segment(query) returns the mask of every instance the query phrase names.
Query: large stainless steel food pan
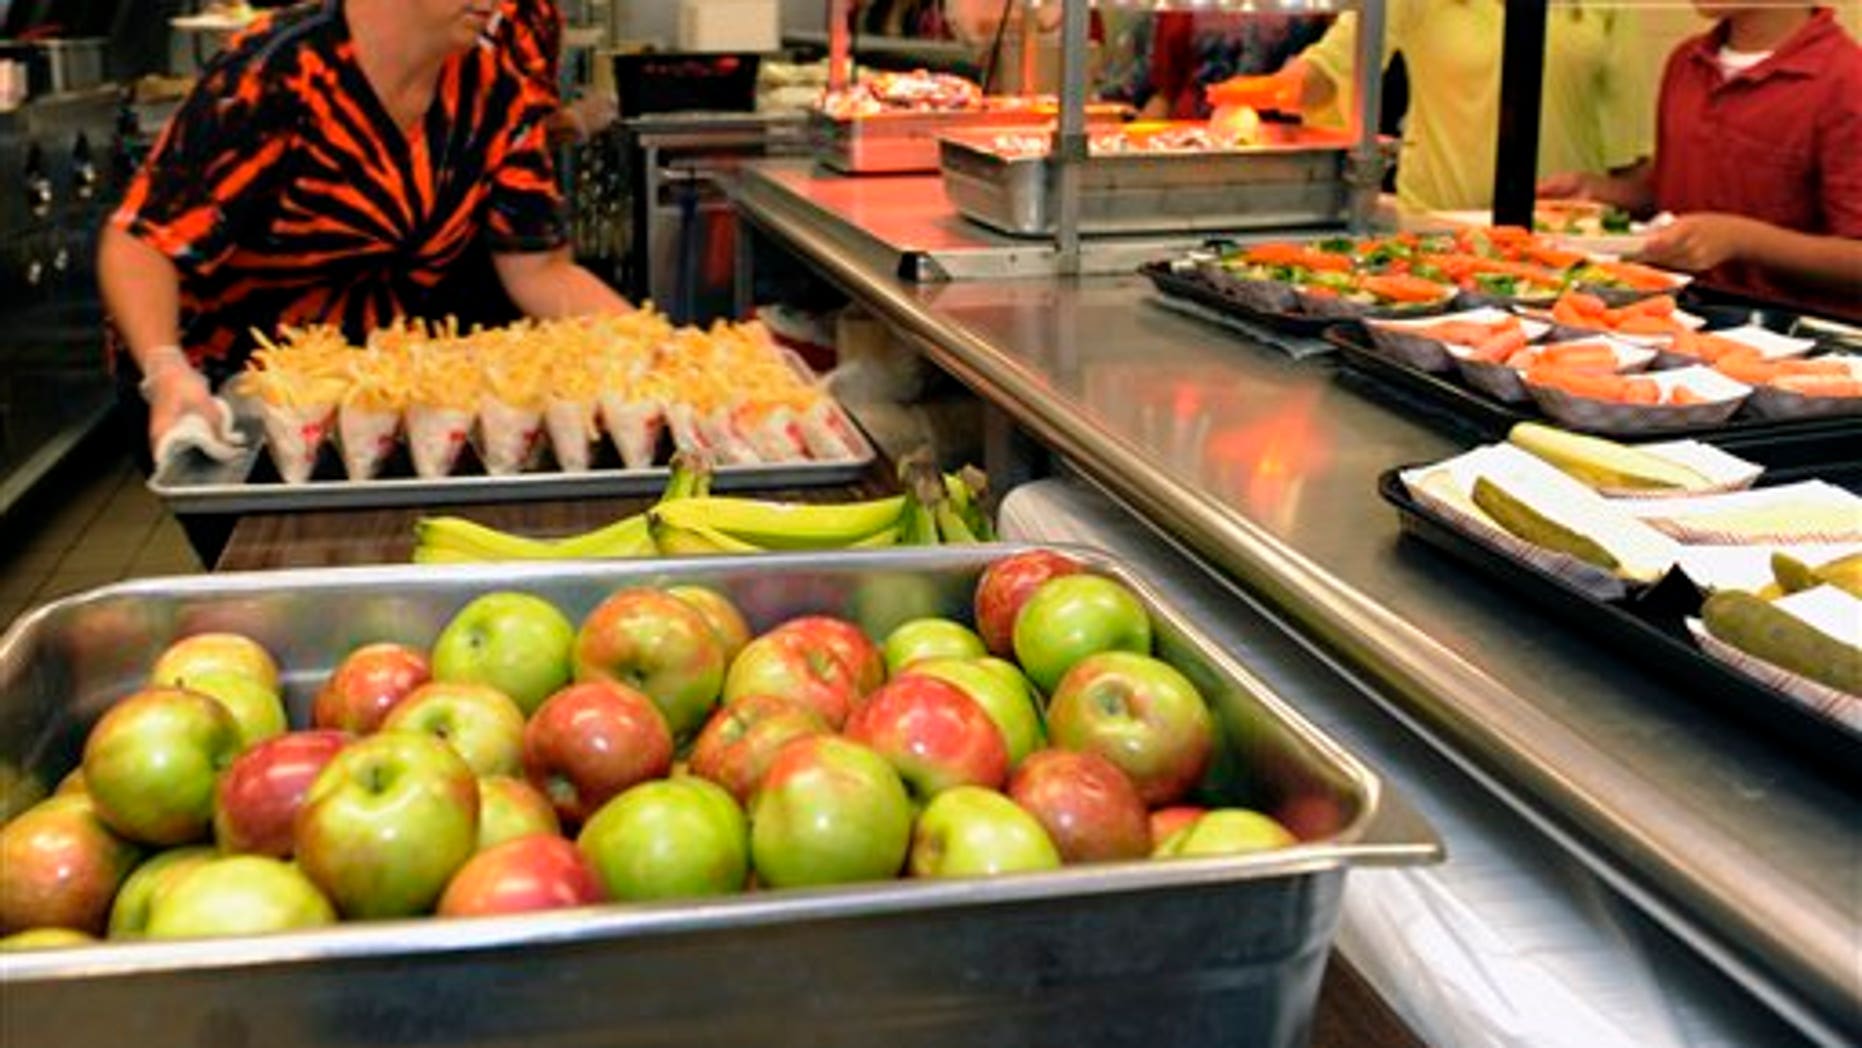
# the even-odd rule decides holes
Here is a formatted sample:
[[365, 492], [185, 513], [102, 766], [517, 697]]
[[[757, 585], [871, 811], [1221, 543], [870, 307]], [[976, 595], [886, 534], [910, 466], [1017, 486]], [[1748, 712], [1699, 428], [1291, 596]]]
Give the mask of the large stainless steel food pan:
[[[1291, 1048], [1304, 1043], [1349, 866], [1427, 862], [1441, 854], [1432, 832], [1376, 778], [1117, 565], [1090, 551], [1074, 551], [1098, 570], [1127, 580], [1152, 608], [1160, 653], [1202, 687], [1227, 741], [1209, 784], [1227, 798], [1276, 812], [1302, 829], [1308, 843], [1282, 852], [1239, 858], [1105, 865], [993, 880], [879, 883], [825, 890], [756, 893], [713, 902], [612, 906], [511, 918], [388, 922], [245, 940], [127, 944], [7, 956], [0, 963], [0, 1029], [8, 1046], [192, 1048], [430, 1045], [451, 1048], [616, 1046], [1054, 1046], [1145, 1045]], [[0, 640], [0, 779], [16, 791], [46, 788], [74, 763], [86, 727], [116, 698], [135, 686], [158, 650], [178, 635], [235, 628], [266, 642], [282, 660], [295, 713], [338, 654], [368, 640], [428, 644], [446, 619], [472, 597], [500, 587], [529, 589], [578, 616], [619, 586], [680, 581], [713, 584], [733, 594], [758, 629], [804, 611], [845, 614], [875, 631], [927, 611], [964, 617], [980, 570], [1015, 546], [583, 565], [367, 569], [239, 575], [124, 583], [33, 612]]]
[[[1337, 224], [1347, 218], [1350, 198], [1346, 178], [1348, 147], [1342, 140], [1291, 135], [1281, 142], [1221, 151], [1095, 155], [1081, 165], [1081, 233], [1116, 234], [1195, 232]], [[994, 149], [987, 136], [951, 135], [940, 140], [940, 165], [946, 190], [954, 206], [965, 216], [1013, 236], [1051, 236], [1056, 227], [1059, 169], [1046, 155], [1006, 156]]]
[[[847, 174], [935, 173], [940, 167], [939, 137], [957, 132], [1050, 126], [1054, 118], [1053, 108], [1027, 107], [937, 112], [890, 112], [850, 118], [834, 118], [816, 109], [809, 113], [809, 136], [817, 159], [832, 170]], [[1130, 117], [1130, 107], [1110, 103], [1089, 105], [1087, 116], [1092, 125], [1112, 125]]]

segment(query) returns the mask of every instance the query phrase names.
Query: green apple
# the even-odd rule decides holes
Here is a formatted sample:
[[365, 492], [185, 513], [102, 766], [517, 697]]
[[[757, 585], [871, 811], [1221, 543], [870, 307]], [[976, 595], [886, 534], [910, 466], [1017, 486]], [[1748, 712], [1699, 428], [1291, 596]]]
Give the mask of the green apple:
[[478, 833], [478, 785], [472, 770], [450, 746], [421, 732], [389, 731], [364, 738], [345, 748], [324, 768], [311, 787], [296, 823], [296, 856], [303, 869], [346, 917], [369, 919], [412, 916], [430, 911], [451, 877], [475, 852]]
[[575, 627], [552, 603], [528, 593], [506, 591], [487, 594], [470, 602], [451, 619], [435, 642], [432, 654], [432, 677], [437, 682], [484, 684], [506, 694], [527, 717], [549, 696], [567, 684], [571, 677], [571, 654], [576, 635]]
[[330, 902], [301, 870], [291, 864], [264, 856], [240, 855], [210, 860], [183, 872], [152, 899], [146, 932], [149, 939], [202, 938], [266, 934], [335, 924], [337, 916]]
[[249, 749], [258, 743], [285, 733], [289, 728], [286, 710], [280, 693], [252, 677], [225, 671], [195, 674], [187, 680], [187, 688], [213, 698], [226, 708], [238, 728], [241, 750]]
[[159, 655], [151, 671], [149, 683], [152, 687], [170, 687], [193, 688], [193, 678], [207, 674], [229, 673], [248, 677], [275, 694], [280, 688], [280, 677], [277, 663], [265, 648], [252, 639], [238, 634], [222, 632], [205, 632], [186, 637], [172, 644]]
[[1174, 804], [1201, 780], [1214, 750], [1215, 722], [1199, 692], [1180, 672], [1158, 659], [1124, 652], [1105, 652], [1087, 657], [1069, 671], [1054, 694], [1048, 712], [1048, 727], [1053, 744], [1062, 749], [1099, 754], [1125, 772], [1149, 808]]
[[911, 845], [909, 865], [911, 876], [923, 878], [977, 877], [1060, 868], [1061, 856], [1039, 821], [1000, 792], [973, 786], [962, 786], [937, 794], [919, 817]]
[[1014, 666], [1002, 660], [985, 657], [980, 659], [937, 658], [915, 663], [911, 672], [935, 677], [955, 686], [984, 709], [1001, 733], [1007, 749], [1010, 769], [1016, 768], [1028, 754], [1045, 745], [1046, 738], [1036, 697], [1031, 686]]
[[694, 775], [640, 784], [611, 799], [588, 821], [577, 838], [577, 846], [587, 855], [611, 898], [626, 901], [691, 898], [731, 894], [744, 890], [749, 872], [749, 844], [746, 817], [730, 794], [718, 785]]
[[169, 687], [154, 687], [137, 693], [112, 706], [91, 730], [84, 747], [83, 766], [87, 792], [95, 800], [99, 816], [117, 832], [135, 841], [156, 846], [185, 844], [204, 838], [211, 828], [216, 782], [241, 750], [238, 725], [223, 705], [206, 695]]
[[829, 735], [810, 735], [791, 740], [777, 753], [751, 806], [752, 858], [759, 884], [773, 888], [821, 885], [893, 878], [904, 864], [911, 837], [912, 809], [905, 787], [891, 765], [877, 753], [856, 743]]
[[1166, 839], [1154, 852], [1154, 857], [1167, 858], [1249, 854], [1286, 848], [1298, 844], [1298, 839], [1276, 820], [1261, 813], [1245, 809], [1215, 809], [1204, 814]]
[[504, 693], [489, 685], [436, 681], [417, 688], [392, 709], [382, 726], [382, 731], [411, 731], [429, 735], [447, 743], [463, 758], [477, 776], [513, 776], [523, 774], [523, 745], [526, 722], [523, 710]]
[[966, 626], [948, 619], [938, 618], [920, 618], [903, 623], [888, 634], [883, 644], [884, 659], [889, 675], [895, 676], [917, 662], [935, 658], [969, 659], [984, 656], [987, 652], [980, 637]]
[[72, 929], [55, 927], [30, 929], [0, 938], [0, 952], [21, 952], [76, 947], [96, 944], [98, 940], [89, 934]]
[[170, 849], [157, 854], [135, 868], [119, 889], [109, 915], [108, 934], [111, 939], [138, 938], [145, 934], [154, 900], [180, 877], [195, 868], [218, 857], [219, 853], [213, 846], [200, 845]]
[[1066, 672], [1085, 657], [1105, 651], [1124, 651], [1148, 656], [1153, 642], [1150, 615], [1138, 597], [1123, 585], [1104, 576], [1073, 574], [1053, 578], [1043, 583], [1028, 597], [1015, 618], [1012, 635], [1016, 660], [1042, 693], [1051, 696]]
[[550, 801], [538, 790], [522, 779], [502, 776], [486, 776], [479, 779], [480, 813], [477, 851], [482, 852], [507, 841], [536, 834], [561, 835], [560, 821]]

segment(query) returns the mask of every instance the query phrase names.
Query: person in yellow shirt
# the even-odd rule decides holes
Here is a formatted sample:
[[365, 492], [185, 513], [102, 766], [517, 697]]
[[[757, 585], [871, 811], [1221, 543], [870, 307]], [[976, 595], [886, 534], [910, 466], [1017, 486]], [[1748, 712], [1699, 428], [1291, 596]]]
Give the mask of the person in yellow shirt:
[[[1417, 212], [1491, 207], [1498, 134], [1504, 9], [1503, 0], [1387, 0], [1384, 58], [1400, 50], [1406, 58], [1411, 95], [1398, 165], [1397, 192], [1404, 209]], [[1630, 10], [1576, 1], [1553, 6], [1548, 24], [1538, 173], [1573, 171], [1607, 172], [1630, 168], [1652, 153], [1653, 107], [1636, 17]], [[1300, 108], [1320, 119], [1351, 111], [1349, 93], [1356, 50], [1356, 18], [1345, 14], [1325, 36], [1264, 85], [1288, 108]]]

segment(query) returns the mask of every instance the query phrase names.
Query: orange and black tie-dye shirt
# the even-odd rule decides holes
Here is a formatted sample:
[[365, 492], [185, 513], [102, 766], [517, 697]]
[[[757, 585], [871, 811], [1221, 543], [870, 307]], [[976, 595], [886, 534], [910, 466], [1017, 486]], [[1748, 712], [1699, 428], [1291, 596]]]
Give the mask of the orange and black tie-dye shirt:
[[425, 119], [404, 130], [397, 127], [359, 68], [339, 0], [327, 0], [278, 13], [262, 30], [242, 38], [209, 68], [130, 187], [115, 222], [174, 261], [182, 276], [183, 345], [195, 359], [233, 365], [252, 349], [251, 328], [269, 333], [286, 324], [337, 323], [355, 340], [399, 316], [436, 318], [451, 310], [435, 293], [446, 274], [477, 240], [500, 252], [548, 251], [566, 243], [565, 226], [543, 124], [555, 105], [532, 84], [505, 47], [478, 46], [449, 60]]
[[558, 4], [551, 0], [506, 0], [501, 9], [500, 45], [509, 51], [518, 69], [555, 103], [560, 104], [560, 75], [564, 28], [564, 18]]

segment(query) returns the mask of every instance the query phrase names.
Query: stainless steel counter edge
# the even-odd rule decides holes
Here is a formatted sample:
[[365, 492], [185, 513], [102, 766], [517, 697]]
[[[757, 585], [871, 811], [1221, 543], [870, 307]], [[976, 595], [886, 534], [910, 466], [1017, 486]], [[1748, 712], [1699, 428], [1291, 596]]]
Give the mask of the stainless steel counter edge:
[[1855, 1010], [1857, 946], [1848, 917], [1813, 899], [1772, 894], [1764, 907], [1753, 907], [1752, 867], [1743, 843], [1703, 821], [1455, 652], [1342, 582], [1254, 523], [1157, 468], [1138, 447], [1093, 424], [1034, 374], [931, 306], [875, 259], [869, 241], [838, 234], [822, 214], [766, 180], [751, 177], [736, 189], [745, 218], [797, 251], [971, 389], [1002, 408], [1039, 440], [1074, 461], [1088, 476], [1269, 601], [1320, 643], [1368, 676], [1462, 760], [1482, 766], [1535, 815], [1575, 834], [1587, 860], [1813, 1035], [1837, 1042], [1844, 1015]]

